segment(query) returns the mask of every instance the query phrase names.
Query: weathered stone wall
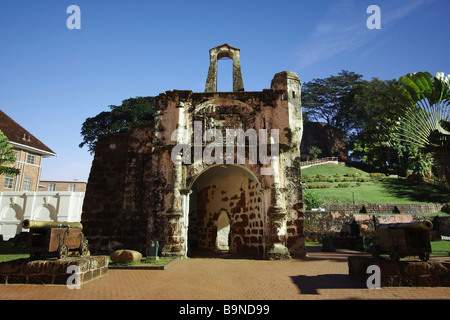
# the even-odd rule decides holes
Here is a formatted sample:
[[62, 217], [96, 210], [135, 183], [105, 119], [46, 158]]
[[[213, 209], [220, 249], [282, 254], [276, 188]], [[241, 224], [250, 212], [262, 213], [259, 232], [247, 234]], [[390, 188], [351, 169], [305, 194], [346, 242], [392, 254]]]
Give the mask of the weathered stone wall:
[[[230, 221], [229, 246], [230, 252], [241, 253], [248, 253], [257, 256], [263, 256], [264, 250], [263, 233], [264, 235], [264, 218], [262, 208], [262, 193], [258, 184], [255, 180], [247, 176], [242, 168], [229, 173], [224, 170], [222, 175], [218, 175], [209, 179], [200, 185], [201, 189], [198, 192], [196, 204], [198, 248], [213, 250], [217, 249], [218, 220], [221, 213], [225, 211]], [[195, 220], [189, 223], [194, 223]]]
[[84, 283], [107, 274], [108, 270], [108, 256], [93, 256], [84, 258], [71, 258], [56, 260], [34, 260], [22, 259], [0, 263], [0, 284], [44, 284], [67, 285], [68, 279], [71, 284], [75, 284], [70, 281], [74, 279], [73, 273], [68, 273], [69, 266], [77, 266], [79, 271], [77, 275], [80, 284]]
[[[83, 208], [82, 221], [85, 235], [89, 241], [91, 252], [96, 253], [110, 253], [116, 249], [124, 248], [136, 250], [144, 254], [148, 249], [149, 240], [158, 240], [164, 246], [165, 222], [165, 217], [157, 212], [164, 212], [164, 197], [168, 192], [170, 187], [164, 174], [172, 170], [161, 170], [162, 163], [161, 158], [167, 157], [167, 152], [162, 152], [154, 155], [152, 142], [153, 126], [138, 126], [129, 132], [104, 136], [99, 139], [89, 179]], [[170, 158], [165, 162], [170, 162]]]
[[[234, 92], [212, 92], [196, 93], [186, 90], [167, 91], [156, 97], [154, 123], [134, 128], [130, 132], [103, 137], [99, 140], [87, 188], [82, 221], [93, 249], [109, 251], [120, 248], [131, 249], [145, 253], [150, 239], [159, 241], [162, 255], [184, 256], [194, 241], [199, 248], [215, 249], [218, 237], [219, 218], [223, 212], [222, 223], [229, 219], [230, 236], [229, 249], [234, 252], [261, 256], [273, 251], [272, 257], [289, 259], [290, 255], [305, 256], [303, 231], [303, 209], [299, 161], [300, 153], [299, 146], [302, 135], [301, 90], [300, 78], [294, 73], [285, 71], [275, 75], [271, 87], [260, 92], [245, 92], [239, 89]], [[206, 176], [208, 181], [199, 186], [195, 180], [204, 177], [213, 165], [204, 161], [204, 152], [211, 140], [197, 142], [192, 139], [198, 123], [202, 129], [200, 141], [208, 129], [220, 132], [225, 139], [227, 129], [252, 130], [258, 134], [258, 157], [255, 164], [249, 161], [250, 153], [248, 140], [244, 142], [245, 148], [244, 162], [238, 162], [236, 141], [231, 163], [224, 159], [214, 164], [228, 169], [235, 167], [245, 173], [243, 179], [227, 175], [230, 171], [216, 177]], [[236, 58], [236, 51], [223, 53], [231, 48], [225, 45], [220, 47], [218, 59], [228, 53]], [[279, 131], [279, 141], [274, 140], [271, 129]], [[191, 162], [173, 161], [183, 159], [191, 154]], [[279, 145], [279, 154], [273, 153], [271, 148]], [[196, 147], [200, 149], [200, 159], [195, 159]], [[267, 138], [259, 136], [260, 130], [267, 132]], [[226, 140], [219, 145], [226, 153]], [[266, 154], [260, 148], [267, 148]], [[179, 146], [187, 146], [182, 151]]]
[[[323, 212], [316, 212], [306, 211], [305, 214], [304, 227], [303, 231], [308, 241], [319, 241], [324, 235], [339, 234], [344, 223], [349, 223], [355, 220], [361, 227], [361, 232], [365, 235], [370, 235], [374, 230], [374, 223], [373, 219], [374, 215], [364, 214], [351, 214]], [[402, 215], [375, 215], [377, 223], [382, 224], [419, 222], [419, 221], [430, 220], [433, 224], [433, 231], [437, 232], [436, 236], [450, 234], [450, 217], [444, 216], [425, 216], [417, 214], [406, 214]]]
[[84, 229], [84, 233], [89, 241], [91, 252], [95, 254], [102, 251], [108, 251], [108, 245], [121, 242], [121, 233], [123, 206], [123, 201], [125, 192], [125, 182], [127, 171], [127, 155], [126, 151], [128, 148], [128, 134], [118, 134], [100, 137], [97, 144], [96, 153], [92, 165], [86, 191], [82, 214], [82, 222]]

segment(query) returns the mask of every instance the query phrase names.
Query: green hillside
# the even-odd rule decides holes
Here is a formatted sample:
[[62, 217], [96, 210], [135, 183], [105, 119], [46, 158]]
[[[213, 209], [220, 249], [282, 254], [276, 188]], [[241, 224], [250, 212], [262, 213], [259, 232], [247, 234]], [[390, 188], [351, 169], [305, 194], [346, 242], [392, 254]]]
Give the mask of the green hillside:
[[306, 175], [309, 176], [314, 176], [318, 174], [330, 176], [334, 175], [337, 173], [341, 175], [345, 175], [348, 173], [358, 173], [365, 176], [369, 176], [369, 174], [359, 169], [353, 167], [349, 167], [330, 163], [328, 164], [318, 165], [314, 166], [304, 169], [302, 169], [302, 176]]
[[315, 192], [324, 203], [350, 203], [354, 201], [357, 203], [391, 203], [395, 204], [416, 203], [446, 203], [450, 202], [450, 195], [448, 191], [428, 183], [413, 184], [402, 178], [387, 177], [381, 174], [370, 174], [361, 170], [351, 167], [347, 167], [334, 164], [326, 164], [302, 169], [302, 181], [309, 192]]

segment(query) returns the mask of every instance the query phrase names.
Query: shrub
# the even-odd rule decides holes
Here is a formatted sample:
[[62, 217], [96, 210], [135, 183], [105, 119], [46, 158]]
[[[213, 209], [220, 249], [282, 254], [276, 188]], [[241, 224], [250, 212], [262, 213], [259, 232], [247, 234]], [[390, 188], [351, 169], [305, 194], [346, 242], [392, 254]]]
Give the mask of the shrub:
[[450, 214], [450, 204], [449, 203], [445, 204], [442, 208], [441, 211], [445, 213]]
[[423, 182], [423, 176], [419, 174], [411, 174], [407, 177], [407, 181], [413, 184], [421, 184], [419, 183]]
[[349, 177], [357, 177], [361, 174], [357, 173], [347, 173], [346, 176]]
[[324, 202], [320, 199], [318, 194], [311, 190], [305, 190], [307, 191], [303, 192], [303, 202], [307, 209], [311, 210], [311, 209], [320, 207], [323, 203]]
[[382, 173], [370, 173], [370, 176], [374, 178], [378, 178], [383, 177], [386, 175]]
[[328, 184], [323, 184], [325, 185], [307, 185], [306, 188], [309, 189], [324, 188], [329, 188], [332, 186]]
[[348, 183], [340, 183], [335, 187], [340, 188], [346, 188], [350, 187], [350, 184]]

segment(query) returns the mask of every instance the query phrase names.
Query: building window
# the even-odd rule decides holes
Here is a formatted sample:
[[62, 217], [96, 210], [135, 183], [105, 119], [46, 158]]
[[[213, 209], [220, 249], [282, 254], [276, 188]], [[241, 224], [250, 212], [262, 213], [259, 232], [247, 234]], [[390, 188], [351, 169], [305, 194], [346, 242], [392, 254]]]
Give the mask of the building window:
[[24, 178], [23, 187], [23, 191], [31, 191], [32, 182], [32, 178], [26, 177]]
[[7, 176], [5, 177], [5, 181], [4, 188], [7, 189], [13, 189], [14, 179], [15, 178], [11, 176]]
[[31, 164], [35, 164], [35, 155], [31, 154], [28, 154], [27, 159], [27, 163]]
[[69, 184], [68, 189], [68, 191], [74, 192], [75, 190], [75, 184]]
[[50, 183], [48, 186], [48, 191], [55, 191], [55, 189], [56, 185], [54, 183]]

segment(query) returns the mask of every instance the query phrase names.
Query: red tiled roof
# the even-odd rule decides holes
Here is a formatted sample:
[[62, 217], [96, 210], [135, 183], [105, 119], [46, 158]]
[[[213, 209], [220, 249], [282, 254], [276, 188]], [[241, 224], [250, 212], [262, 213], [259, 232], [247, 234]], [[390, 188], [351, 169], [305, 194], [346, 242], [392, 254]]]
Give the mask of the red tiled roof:
[[50, 153], [56, 155], [54, 151], [53, 151], [29, 132], [26, 130], [1, 110], [0, 111], [0, 130], [7, 136], [9, 141], [15, 143], [43, 151], [43, 153]]

